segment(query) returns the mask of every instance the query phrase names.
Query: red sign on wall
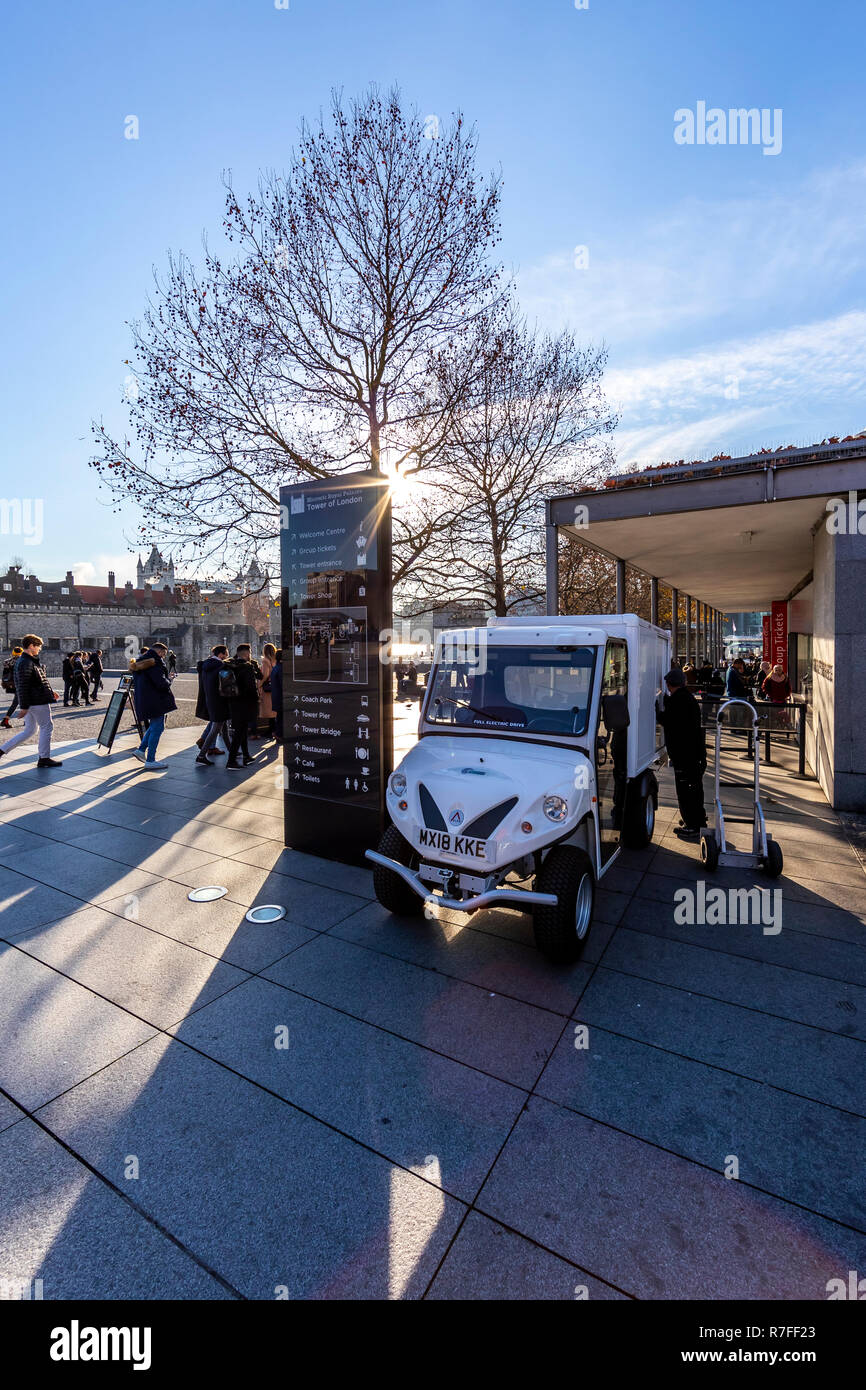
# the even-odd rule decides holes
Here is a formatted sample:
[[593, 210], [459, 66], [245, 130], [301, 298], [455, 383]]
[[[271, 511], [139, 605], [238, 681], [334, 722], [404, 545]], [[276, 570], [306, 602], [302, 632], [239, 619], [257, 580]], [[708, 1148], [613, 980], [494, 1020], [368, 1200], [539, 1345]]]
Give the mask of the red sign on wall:
[[763, 615], [762, 620], [763, 644], [762, 659], [766, 661], [770, 661], [771, 645], [771, 620], [769, 615]]
[[783, 670], [787, 671], [787, 602], [774, 602], [772, 603], [771, 626], [771, 654], [768, 659], [781, 666]]

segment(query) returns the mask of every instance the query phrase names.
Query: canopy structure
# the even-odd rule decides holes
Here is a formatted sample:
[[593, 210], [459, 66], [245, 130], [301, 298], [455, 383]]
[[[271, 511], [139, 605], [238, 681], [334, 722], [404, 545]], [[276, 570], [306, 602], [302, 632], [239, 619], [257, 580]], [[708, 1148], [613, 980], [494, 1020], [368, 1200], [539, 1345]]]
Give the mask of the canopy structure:
[[866, 722], [854, 702], [866, 677], [866, 435], [812, 447], [659, 467], [608, 479], [603, 487], [547, 500], [547, 609], [554, 614], [559, 608], [558, 539], [562, 531], [616, 561], [616, 609], [623, 611], [626, 564], [651, 576], [655, 612], [658, 582], [673, 590], [673, 636], [678, 639], [678, 605], [684, 599], [694, 600], [697, 634], [692, 647], [692, 602], [687, 603], [686, 653], [721, 655], [721, 614], [786, 606], [787, 634], [809, 640], [789, 651], [808, 650], [810, 670], [801, 679], [812, 705], [810, 761], [834, 805], [866, 811]]

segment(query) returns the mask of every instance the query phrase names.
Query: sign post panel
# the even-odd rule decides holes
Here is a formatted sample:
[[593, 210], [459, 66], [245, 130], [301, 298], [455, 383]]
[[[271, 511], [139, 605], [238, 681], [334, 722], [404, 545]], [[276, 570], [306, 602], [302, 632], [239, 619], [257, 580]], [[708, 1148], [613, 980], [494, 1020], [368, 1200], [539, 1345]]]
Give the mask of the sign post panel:
[[356, 473], [284, 487], [280, 491], [285, 840], [293, 848], [350, 863], [363, 863], [364, 850], [377, 844], [385, 824], [385, 789], [392, 767], [392, 669], [381, 661], [380, 639], [392, 627], [390, 490], [386, 479], [374, 473]]

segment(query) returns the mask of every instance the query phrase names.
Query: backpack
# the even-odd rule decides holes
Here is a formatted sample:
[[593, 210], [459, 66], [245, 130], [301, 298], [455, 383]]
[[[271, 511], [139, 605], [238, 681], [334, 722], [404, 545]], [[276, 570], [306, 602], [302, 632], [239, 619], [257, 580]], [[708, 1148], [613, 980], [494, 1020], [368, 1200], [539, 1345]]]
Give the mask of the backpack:
[[2, 677], [0, 677], [0, 682], [4, 691], [8, 693], [15, 693], [14, 670], [17, 658], [11, 657], [5, 661], [2, 670]]
[[227, 700], [238, 699], [239, 693], [236, 672], [232, 666], [223, 666], [218, 673], [218, 687], [220, 696]]

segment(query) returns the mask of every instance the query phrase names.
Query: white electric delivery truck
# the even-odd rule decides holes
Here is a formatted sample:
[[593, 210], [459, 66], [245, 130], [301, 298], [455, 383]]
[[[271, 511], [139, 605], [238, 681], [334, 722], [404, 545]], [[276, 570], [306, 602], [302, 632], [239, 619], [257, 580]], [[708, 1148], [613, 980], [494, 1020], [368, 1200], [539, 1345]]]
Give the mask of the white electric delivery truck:
[[664, 757], [655, 704], [670, 663], [670, 634], [632, 614], [492, 618], [486, 627], [443, 632], [438, 639], [420, 716], [418, 741], [390, 776], [386, 802], [391, 821], [376, 851], [369, 850], [378, 902], [397, 915], [421, 913], [427, 905], [468, 913], [493, 905], [531, 911], [538, 948], [551, 960], [567, 963], [581, 954], [591, 928], [596, 886], [623, 847], [642, 848], [652, 839], [658, 795], [655, 770]]

